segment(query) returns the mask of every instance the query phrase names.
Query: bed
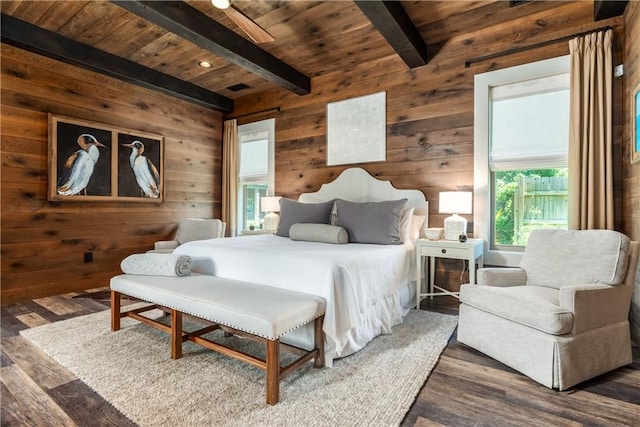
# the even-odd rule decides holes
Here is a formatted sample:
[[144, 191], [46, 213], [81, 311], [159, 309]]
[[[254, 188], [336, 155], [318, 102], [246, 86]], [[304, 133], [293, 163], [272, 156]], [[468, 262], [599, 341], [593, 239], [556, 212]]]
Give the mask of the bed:
[[[371, 202], [407, 200], [402, 210], [402, 217], [404, 242], [400, 244], [381, 244], [361, 243], [331, 244], [317, 241], [295, 240], [289, 237], [269, 234], [194, 241], [179, 246], [174, 253], [191, 257], [194, 272], [295, 290], [321, 296], [328, 302], [323, 327], [326, 336], [325, 351], [325, 364], [330, 367], [334, 359], [346, 356], [362, 349], [367, 343], [380, 334], [390, 333], [393, 326], [402, 322], [403, 317], [415, 304], [415, 258], [413, 241], [427, 225], [428, 203], [420, 190], [398, 190], [387, 181], [376, 180], [361, 168], [346, 169], [335, 181], [323, 185], [318, 192], [301, 194], [298, 203], [319, 205], [326, 202], [335, 206], [334, 200], [356, 202], [359, 206]], [[313, 334], [311, 329], [303, 326], [282, 338], [283, 342], [308, 348], [312, 346]], [[281, 226], [286, 218], [282, 211]]]

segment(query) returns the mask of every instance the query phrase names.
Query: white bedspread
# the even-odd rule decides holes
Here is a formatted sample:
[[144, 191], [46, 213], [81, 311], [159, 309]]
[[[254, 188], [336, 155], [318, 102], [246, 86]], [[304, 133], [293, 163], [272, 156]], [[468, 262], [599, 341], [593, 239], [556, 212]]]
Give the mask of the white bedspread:
[[[188, 242], [178, 247], [173, 254], [189, 255], [192, 260], [192, 271], [200, 273], [257, 283], [309, 293], [323, 297], [327, 302], [327, 309], [323, 328], [327, 338], [326, 356], [329, 367], [334, 357], [342, 357], [359, 350], [378, 334], [391, 332], [391, 327], [401, 322], [408, 309], [402, 306], [401, 293], [409, 284], [413, 256], [413, 244], [397, 245], [350, 244], [339, 245], [314, 242], [297, 241], [273, 235], [252, 236], [216, 239]], [[312, 342], [310, 333], [301, 332], [297, 337], [294, 331], [288, 342], [299, 345], [307, 345]]]

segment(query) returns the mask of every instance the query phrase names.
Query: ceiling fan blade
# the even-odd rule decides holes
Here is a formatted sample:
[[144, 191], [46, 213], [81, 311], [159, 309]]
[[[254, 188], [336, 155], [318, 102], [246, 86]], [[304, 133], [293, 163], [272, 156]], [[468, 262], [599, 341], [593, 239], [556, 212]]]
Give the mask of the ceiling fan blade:
[[261, 27], [254, 21], [232, 5], [222, 11], [233, 21], [256, 43], [263, 43], [276, 41], [274, 37]]

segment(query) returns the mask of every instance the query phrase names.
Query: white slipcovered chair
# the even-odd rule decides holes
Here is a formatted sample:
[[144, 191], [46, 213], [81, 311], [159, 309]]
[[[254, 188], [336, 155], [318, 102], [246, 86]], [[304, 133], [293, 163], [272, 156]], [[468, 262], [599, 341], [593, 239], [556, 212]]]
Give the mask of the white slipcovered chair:
[[576, 384], [632, 362], [630, 331], [628, 319], [634, 278], [638, 263], [638, 242], [631, 242], [624, 234], [606, 230], [536, 230], [530, 236], [519, 268], [485, 268], [478, 271], [478, 284], [466, 284], [461, 286], [458, 341], [476, 349], [524, 374], [547, 387], [564, 390]]
[[225, 232], [226, 224], [218, 219], [209, 219], [187, 218], [180, 221], [175, 236], [174, 240], [162, 241], [155, 242], [154, 249], [147, 252], [162, 253], [170, 253], [181, 244], [191, 241], [198, 240], [203, 240], [223, 237]]

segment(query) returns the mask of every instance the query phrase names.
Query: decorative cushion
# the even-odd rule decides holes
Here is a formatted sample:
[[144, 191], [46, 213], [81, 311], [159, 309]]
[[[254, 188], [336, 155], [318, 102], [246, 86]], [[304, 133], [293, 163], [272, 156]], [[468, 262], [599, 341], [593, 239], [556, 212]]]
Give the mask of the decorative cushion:
[[630, 243], [629, 238], [620, 233], [609, 230], [566, 230], [542, 229], [533, 231], [529, 238], [520, 266], [527, 273], [527, 285], [546, 286], [557, 288], [567, 285], [586, 284], [607, 284], [614, 285], [621, 284], [626, 272]]
[[332, 209], [334, 204], [333, 200], [321, 203], [302, 203], [283, 198], [280, 201], [280, 221], [277, 230], [275, 234], [282, 237], [289, 237], [289, 231], [292, 225], [298, 223], [306, 223], [329, 224]]
[[407, 204], [407, 199], [377, 202], [352, 202], [337, 198], [336, 205], [338, 219], [337, 225], [345, 228], [349, 236], [349, 242], [356, 243], [389, 244], [403, 244], [404, 238], [400, 225], [403, 207]]
[[338, 244], [344, 244], [348, 243], [348, 233], [344, 228], [327, 224], [297, 223], [292, 225], [289, 231], [290, 239], [295, 240], [307, 241]]
[[568, 333], [572, 330], [574, 318], [570, 310], [559, 307], [559, 290], [547, 287], [527, 286], [498, 287], [469, 284], [461, 285], [460, 301], [465, 304], [495, 315], [539, 330], [551, 335], [560, 335]]

